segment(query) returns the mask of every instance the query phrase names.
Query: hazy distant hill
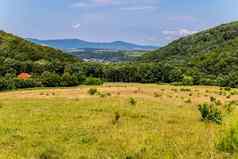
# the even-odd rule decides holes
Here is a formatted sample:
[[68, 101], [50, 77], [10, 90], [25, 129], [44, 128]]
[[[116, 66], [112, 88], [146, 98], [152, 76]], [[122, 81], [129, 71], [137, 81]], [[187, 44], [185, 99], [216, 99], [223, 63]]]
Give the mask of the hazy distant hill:
[[146, 46], [129, 43], [121, 41], [110, 42], [106, 43], [90, 42], [77, 39], [65, 39], [47, 40], [29, 39], [27, 39], [37, 44], [46, 45], [52, 47], [66, 50], [71, 49], [86, 49], [84, 48], [91, 49], [101, 49], [120, 50], [153, 50], [159, 47], [151, 46]]

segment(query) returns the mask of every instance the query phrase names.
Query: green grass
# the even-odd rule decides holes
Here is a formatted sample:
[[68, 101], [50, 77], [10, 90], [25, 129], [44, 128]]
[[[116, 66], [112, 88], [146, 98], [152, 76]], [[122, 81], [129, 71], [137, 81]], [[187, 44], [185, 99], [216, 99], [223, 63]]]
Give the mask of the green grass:
[[[220, 91], [218, 87], [178, 87], [166, 85], [138, 84], [109, 84], [102, 86], [83, 86], [74, 88], [56, 89], [24, 90], [0, 93], [0, 159], [87, 159], [158, 159], [156, 158], [167, 159], [173, 158], [186, 159], [235, 158], [237, 154], [230, 154], [224, 153], [216, 149], [216, 143], [222, 131], [229, 126], [229, 121], [236, 119], [237, 112], [235, 111], [227, 116], [223, 124], [219, 125], [211, 123], [202, 122], [200, 116], [197, 105], [206, 102], [210, 102], [210, 96], [214, 96], [223, 103], [237, 99], [238, 95], [231, 95], [230, 100], [223, 95], [219, 95]], [[89, 88], [97, 88], [98, 92], [111, 94], [111, 96], [101, 97], [88, 94]], [[132, 106], [127, 98], [132, 98], [136, 100], [136, 105]], [[187, 98], [191, 98], [191, 102], [184, 102]], [[190, 91], [179, 91], [185, 89], [190, 89]], [[154, 96], [155, 92], [161, 96]]]

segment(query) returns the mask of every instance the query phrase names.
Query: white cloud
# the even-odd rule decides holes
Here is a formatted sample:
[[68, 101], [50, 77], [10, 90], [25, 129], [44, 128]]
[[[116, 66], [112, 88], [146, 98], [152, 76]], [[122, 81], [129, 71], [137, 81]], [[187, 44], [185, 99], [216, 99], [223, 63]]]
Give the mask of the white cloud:
[[153, 10], [158, 8], [154, 6], [131, 6], [133, 7], [129, 7], [119, 8], [122, 10], [134, 11], [145, 10]]
[[111, 0], [82, 0], [84, 1], [79, 1], [72, 4], [70, 4], [70, 8], [78, 8], [89, 7], [102, 6], [107, 5], [111, 5], [115, 3]]
[[166, 36], [163, 38], [167, 41], [172, 41], [182, 37], [190, 35], [196, 33], [197, 31], [186, 29], [180, 29], [178, 30], [166, 30], [162, 31], [162, 34]]
[[111, 6], [118, 7], [118, 9], [123, 10], [133, 11], [142, 10], [150, 10], [157, 9], [158, 7], [159, 1], [150, 0], [138, 2], [137, 0], [131, 0], [127, 1], [119, 0], [78, 0], [78, 2], [76, 2], [70, 5], [71, 8], [77, 8], [94, 7], [107, 6]]
[[185, 36], [196, 33], [197, 31], [186, 29], [180, 29], [178, 30], [166, 30], [162, 31], [162, 34], [166, 35], [170, 35], [180, 37]]
[[79, 24], [75, 24], [71, 26], [75, 29], [79, 29], [81, 26], [81, 24], [77, 23]]

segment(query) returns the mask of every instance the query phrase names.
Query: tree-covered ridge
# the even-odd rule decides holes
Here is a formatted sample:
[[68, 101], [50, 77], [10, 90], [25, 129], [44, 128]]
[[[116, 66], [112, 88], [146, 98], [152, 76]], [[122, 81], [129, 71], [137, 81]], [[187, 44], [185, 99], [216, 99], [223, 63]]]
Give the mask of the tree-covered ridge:
[[238, 36], [238, 22], [232, 22], [232, 23], [220, 25], [220, 26], [204, 31], [179, 39], [162, 48], [150, 53], [145, 54], [143, 58], [143, 60], [148, 60], [146, 61], [152, 60], [156, 61], [169, 60], [179, 60], [184, 61], [192, 58], [196, 58], [200, 56], [204, 56], [204, 54], [216, 51], [218, 55], [219, 54], [221, 50], [222, 51], [224, 47], [230, 47], [230, 51], [232, 51], [232, 52], [236, 50], [238, 44], [233, 42]]
[[13, 35], [5, 32], [4, 31], [0, 31], [0, 58], [10, 58], [19, 61], [35, 61], [44, 60], [50, 62], [54, 61], [67, 62], [72, 62], [77, 61], [74, 57], [63, 53], [62, 51], [51, 48], [44, 46], [36, 45], [19, 37]]
[[199, 84], [218, 85], [225, 86], [238, 87], [238, 22], [231, 22], [233, 23], [224, 24], [217, 27], [188, 36], [175, 41], [168, 45], [156, 51], [149, 53], [147, 53], [143, 56], [142, 61], [156, 61], [163, 64], [164, 63], [168, 64], [175, 68], [179, 68], [183, 72], [182, 76], [185, 77], [181, 80], [191, 81], [187, 83], [194, 84]]

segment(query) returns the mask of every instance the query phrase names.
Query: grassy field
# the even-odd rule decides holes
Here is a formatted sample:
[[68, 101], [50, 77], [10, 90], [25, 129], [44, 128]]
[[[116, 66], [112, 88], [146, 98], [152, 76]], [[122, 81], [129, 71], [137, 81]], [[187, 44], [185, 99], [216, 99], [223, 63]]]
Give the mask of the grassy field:
[[[238, 156], [221, 152], [216, 149], [216, 143], [223, 131], [234, 121], [238, 118], [236, 111], [227, 116], [223, 124], [219, 125], [212, 123], [206, 123], [201, 121], [197, 105], [209, 101], [211, 96], [215, 97], [223, 103], [229, 101], [238, 99], [238, 95], [225, 95], [226, 91], [216, 87], [179, 87], [166, 85], [140, 84], [114, 84], [108, 83], [103, 86], [82, 86], [74, 88], [27, 90], [22, 90], [10, 92], [4, 92], [0, 93], [0, 159], [168, 159], [172, 158], [185, 159], [211, 159], [234, 158]], [[87, 92], [91, 88], [96, 88], [101, 94], [91, 95]]]

